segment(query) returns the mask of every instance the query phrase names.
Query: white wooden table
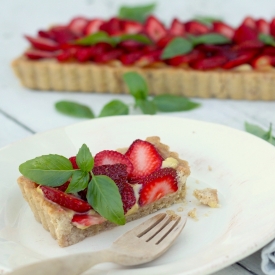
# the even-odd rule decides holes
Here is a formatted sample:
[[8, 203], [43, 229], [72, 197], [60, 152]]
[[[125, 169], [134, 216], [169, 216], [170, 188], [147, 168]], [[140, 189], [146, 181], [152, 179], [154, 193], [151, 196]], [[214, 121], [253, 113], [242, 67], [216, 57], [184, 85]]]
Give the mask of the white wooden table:
[[[45, 28], [50, 24], [56, 22], [66, 22], [75, 15], [98, 16], [107, 17], [115, 13], [119, 6], [126, 1], [90, 0], [70, 0], [49, 0], [39, 3], [34, 0], [1, 0], [0, 17], [0, 121], [1, 128], [0, 135], [0, 147], [2, 147], [39, 132], [43, 132], [52, 129], [72, 124], [82, 120], [64, 116], [55, 111], [54, 103], [63, 99], [76, 101], [88, 105], [98, 114], [103, 105], [113, 99], [119, 99], [127, 103], [133, 102], [132, 98], [127, 95], [61, 93], [51, 92], [37, 92], [22, 88], [10, 69], [10, 61], [20, 54], [27, 45], [21, 35], [26, 34], [35, 34], [38, 28]], [[267, 129], [270, 122], [275, 126], [275, 102], [259, 102], [207, 99], [192, 99], [203, 104], [200, 108], [187, 112], [172, 113], [168, 115], [212, 122], [243, 130], [245, 121], [256, 124]], [[257, 17], [265, 17], [270, 19], [275, 10], [272, 0], [253, 1], [249, 0], [243, 0], [241, 4], [236, 0], [221, 4], [219, 0], [196, 0], [192, 2], [171, 0], [169, 1], [159, 0], [158, 15], [168, 21], [176, 15], [184, 19], [191, 18], [193, 14], [217, 16], [221, 17], [232, 23], [238, 23], [246, 14], [251, 14]], [[249, 257], [233, 265], [215, 273], [215, 275], [262, 274], [260, 267], [260, 250]], [[148, 3], [148, 1], [137, 1], [131, 0], [126, 4]]]

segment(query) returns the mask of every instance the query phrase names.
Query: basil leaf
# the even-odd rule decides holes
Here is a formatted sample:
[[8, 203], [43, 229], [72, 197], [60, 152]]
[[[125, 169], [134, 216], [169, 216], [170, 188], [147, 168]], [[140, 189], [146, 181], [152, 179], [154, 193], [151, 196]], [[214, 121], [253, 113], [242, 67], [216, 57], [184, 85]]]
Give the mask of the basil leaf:
[[260, 127], [256, 125], [245, 122], [245, 130], [250, 133], [272, 144], [273, 145], [275, 145], [275, 137], [273, 136], [272, 135], [272, 124], [270, 124], [269, 130], [267, 132]]
[[125, 35], [118, 36], [114, 36], [118, 41], [117, 43], [128, 40], [133, 40], [137, 42], [139, 42], [145, 44], [152, 44], [152, 41], [146, 36], [142, 34], [123, 34]]
[[85, 189], [86, 188], [87, 188], [90, 178], [90, 174], [88, 172], [77, 170], [76, 169], [73, 173], [70, 183], [65, 192], [68, 193], [76, 193]]
[[113, 46], [117, 45], [116, 44], [116, 41], [105, 32], [101, 31], [97, 32], [79, 39], [73, 42], [78, 45], [89, 46], [94, 45], [100, 42], [105, 42]]
[[104, 106], [99, 115], [99, 117], [113, 116], [120, 115], [125, 115], [129, 114], [129, 107], [121, 101], [119, 100], [112, 100]]
[[137, 106], [142, 110], [143, 114], [149, 114], [153, 115], [156, 114], [157, 110], [155, 103], [153, 101], [143, 100], [137, 100], [136, 105]]
[[45, 185], [53, 187], [59, 186], [65, 183], [72, 175], [74, 171], [71, 162], [66, 158], [62, 156], [50, 154], [51, 155], [45, 155], [29, 160], [25, 162], [19, 166], [20, 173], [29, 179], [39, 184]]
[[258, 36], [259, 40], [263, 42], [266, 46], [267, 45], [275, 46], [275, 39], [272, 35], [261, 33]]
[[75, 102], [69, 101], [60, 101], [56, 103], [55, 102], [55, 106], [56, 110], [63, 114], [75, 117], [84, 118], [94, 118], [94, 115], [92, 111], [89, 107]]
[[94, 165], [94, 160], [90, 151], [86, 144], [83, 144], [81, 148], [79, 150], [76, 156], [76, 161], [78, 166], [82, 171], [87, 172], [91, 171]]
[[153, 12], [156, 6], [157, 5], [153, 3], [148, 5], [142, 6], [128, 7], [130, 6], [122, 6], [119, 11], [118, 17], [124, 19], [128, 19], [141, 22], [144, 22], [147, 16]]
[[135, 72], [128, 72], [123, 75], [123, 79], [128, 87], [130, 94], [134, 97], [136, 102], [139, 100], [146, 100], [148, 95], [148, 87], [146, 82], [142, 76]]
[[223, 44], [230, 43], [231, 41], [230, 39], [223, 35], [216, 33], [208, 33], [210, 34], [205, 34], [197, 36], [189, 35], [188, 37], [193, 44], [195, 46], [199, 44]]
[[182, 55], [188, 53], [192, 51], [193, 47], [192, 43], [188, 40], [187, 39], [180, 37], [176, 37], [178, 38], [175, 38], [171, 41], [168, 44], [164, 49], [161, 56], [162, 59], [166, 59], [171, 58], [175, 56]]
[[108, 177], [104, 175], [99, 175], [97, 176], [93, 175], [91, 180], [88, 185], [87, 199], [90, 205], [102, 216], [108, 220], [114, 223], [121, 225], [125, 224], [125, 219], [122, 201], [117, 185]]
[[188, 99], [184, 97], [177, 96], [168, 94], [162, 94], [164, 95], [159, 95], [155, 96], [153, 100], [158, 110], [164, 112], [165, 112], [187, 111], [198, 107], [201, 105], [199, 103], [193, 102]]
[[203, 16], [195, 16], [195, 21], [197, 21], [208, 26], [212, 24], [213, 22], [222, 21], [221, 18], [209, 17], [205, 16], [207, 17]]

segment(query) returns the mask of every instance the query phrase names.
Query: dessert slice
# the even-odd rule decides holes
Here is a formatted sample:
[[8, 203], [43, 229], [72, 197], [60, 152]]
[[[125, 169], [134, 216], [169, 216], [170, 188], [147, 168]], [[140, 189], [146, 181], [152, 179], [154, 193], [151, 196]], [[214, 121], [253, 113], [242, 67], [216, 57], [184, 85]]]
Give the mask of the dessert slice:
[[190, 173], [188, 163], [180, 159], [177, 153], [169, 151], [169, 147], [161, 142], [159, 137], [149, 137], [145, 140], [136, 140], [127, 148], [116, 150], [105, 150], [98, 153], [93, 158], [87, 146], [83, 145], [76, 156], [69, 159], [56, 155], [42, 156], [26, 162], [20, 165], [19, 169], [23, 176], [18, 177], [18, 183], [24, 197], [34, 214], [37, 221], [41, 223], [45, 229], [49, 231], [62, 248], [79, 242], [85, 238], [114, 227], [142, 217], [161, 209], [183, 201], [186, 193], [186, 180]]

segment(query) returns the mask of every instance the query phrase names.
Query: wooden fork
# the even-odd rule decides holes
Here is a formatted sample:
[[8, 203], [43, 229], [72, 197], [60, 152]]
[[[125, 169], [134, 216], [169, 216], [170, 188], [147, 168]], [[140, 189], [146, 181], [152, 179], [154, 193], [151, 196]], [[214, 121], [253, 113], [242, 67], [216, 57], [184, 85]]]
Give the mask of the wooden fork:
[[39, 262], [16, 269], [8, 274], [13, 275], [24, 275], [28, 274], [45, 275], [76, 275], [84, 272], [96, 264], [104, 262], [112, 262], [126, 266], [130, 266], [137, 265], [149, 262], [155, 259], [164, 253], [172, 244], [181, 232], [186, 222], [186, 218], [181, 218], [180, 216], [163, 213], [160, 213], [149, 219], [140, 225], [127, 232], [116, 240], [111, 247], [105, 250], [70, 255], [51, 259]]

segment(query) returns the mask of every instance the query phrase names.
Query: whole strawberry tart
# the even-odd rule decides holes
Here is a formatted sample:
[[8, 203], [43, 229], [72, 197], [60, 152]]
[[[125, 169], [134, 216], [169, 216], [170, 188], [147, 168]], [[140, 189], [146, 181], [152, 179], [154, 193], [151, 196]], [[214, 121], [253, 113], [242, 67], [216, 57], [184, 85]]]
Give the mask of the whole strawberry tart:
[[180, 159], [177, 153], [169, 151], [169, 147], [161, 142], [159, 137], [149, 137], [145, 140], [136, 139], [128, 148], [116, 150], [104, 150], [98, 153], [93, 157], [88, 147], [84, 143], [75, 156], [68, 158], [58, 155], [45, 155], [27, 161], [20, 165], [19, 169], [22, 174], [18, 179], [18, 183], [23, 195], [34, 214], [36, 220], [42, 224], [44, 228], [48, 230], [62, 248], [79, 242], [85, 238], [114, 227], [142, 217], [161, 209], [183, 201], [186, 193], [186, 180], [190, 173], [188, 163]]
[[209, 97], [258, 100], [275, 100], [275, 79], [274, 69], [275, 63], [275, 18], [269, 22], [261, 18], [246, 17], [239, 26], [233, 27], [220, 20], [213, 20], [207, 23], [196, 20], [182, 21], [176, 18], [172, 20], [169, 26], [165, 26], [157, 17], [149, 14], [144, 22], [115, 17], [108, 20], [104, 19], [79, 17], [74, 18], [67, 24], [53, 26], [46, 30], [39, 30], [36, 36], [25, 35], [31, 46], [20, 57], [13, 61], [12, 67], [23, 85], [31, 89], [46, 90], [108, 93], [128, 93], [127, 87], [123, 81], [123, 73], [133, 71], [140, 73], [146, 79], [151, 94], [160, 94], [166, 92], [177, 95], [205, 98]]

